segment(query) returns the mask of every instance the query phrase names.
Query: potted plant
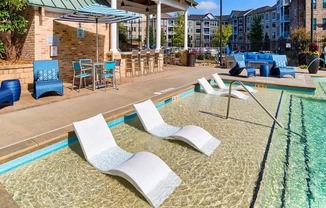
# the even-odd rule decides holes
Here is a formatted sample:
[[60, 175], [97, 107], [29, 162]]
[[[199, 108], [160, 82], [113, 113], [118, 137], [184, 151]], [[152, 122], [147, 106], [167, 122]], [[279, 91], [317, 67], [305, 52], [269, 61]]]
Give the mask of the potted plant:
[[318, 70], [320, 62], [319, 55], [320, 57], [319, 51], [319, 47], [316, 43], [312, 42], [308, 44], [309, 51], [306, 57], [306, 61], [308, 68], [309, 73], [311, 73], [316, 74]]

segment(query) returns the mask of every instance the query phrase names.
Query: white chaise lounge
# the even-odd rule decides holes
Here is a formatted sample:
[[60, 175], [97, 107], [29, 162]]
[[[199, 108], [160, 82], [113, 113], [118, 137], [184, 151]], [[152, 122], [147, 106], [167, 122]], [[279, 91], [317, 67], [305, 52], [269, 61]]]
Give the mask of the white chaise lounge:
[[155, 136], [167, 139], [173, 139], [180, 140], [187, 143], [196, 149], [208, 156], [211, 155], [221, 142], [212, 135], [202, 128], [194, 125], [187, 125], [183, 127], [179, 127], [170, 125], [165, 123], [159, 112], [152, 101], [150, 99], [140, 103], [134, 104], [135, 110], [146, 131]]
[[116, 175], [124, 178], [130, 182], [147, 200], [153, 207], [159, 207], [162, 202], [168, 197], [181, 182], [181, 180], [169, 167], [166, 163], [157, 156], [148, 152], [140, 152], [133, 154], [122, 149], [117, 145], [113, 136], [105, 120], [101, 114], [78, 122], [73, 123], [75, 131], [84, 154], [88, 162], [97, 169], [106, 174]]
[[[212, 74], [212, 75], [218, 87], [223, 90], [229, 90], [229, 86], [226, 86], [225, 84], [218, 74], [219, 73], [216, 73]], [[238, 85], [233, 85], [232, 88], [232, 90], [239, 90], [244, 91], [246, 90], [242, 87], [244, 86]], [[258, 91], [249, 86], [245, 85], [245, 86], [249, 92], [254, 93], [255, 93]]]
[[[198, 81], [201, 86], [207, 94], [215, 95], [220, 96], [228, 96], [229, 92], [221, 89], [221, 90], [218, 91], [214, 90], [214, 89], [206, 79], [207, 78], [203, 78], [205, 77], [198, 79]], [[235, 98], [246, 100], [247, 100], [249, 96], [246, 95], [241, 92], [234, 90], [231, 91], [231, 96]]]

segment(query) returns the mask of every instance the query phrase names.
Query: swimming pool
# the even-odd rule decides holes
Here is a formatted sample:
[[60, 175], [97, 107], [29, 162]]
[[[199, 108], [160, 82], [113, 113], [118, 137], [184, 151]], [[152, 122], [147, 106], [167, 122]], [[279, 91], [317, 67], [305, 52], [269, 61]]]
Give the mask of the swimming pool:
[[[148, 134], [144, 131], [138, 118], [133, 118], [126, 123], [110, 128], [119, 146], [131, 152], [150, 151], [162, 158], [182, 179], [182, 183], [160, 207], [185, 207], [189, 206], [198, 207], [248, 207], [252, 204], [263, 207], [278, 204], [282, 195], [278, 194], [279, 186], [273, 181], [279, 179], [279, 175], [284, 175], [284, 163], [278, 164], [279, 158], [284, 158], [284, 148], [278, 148], [296, 129], [291, 123], [289, 132], [288, 123], [290, 95], [308, 99], [313, 96], [306, 96], [302, 94], [290, 94], [275, 90], [259, 89], [257, 97], [273, 114], [277, 114], [280, 100], [282, 104], [279, 111], [279, 118], [287, 129], [283, 130], [273, 126], [273, 122], [265, 112], [251, 99], [245, 101], [233, 99], [231, 104], [230, 117], [227, 121], [225, 117], [226, 113], [227, 98], [212, 96], [197, 92], [181, 99], [176, 99], [172, 102], [159, 108], [161, 114], [165, 121], [174, 125], [194, 124], [203, 127], [219, 139], [222, 143], [209, 158], [182, 142], [163, 140]], [[78, 143], [74, 143], [67, 148], [62, 149], [4, 174], [0, 175], [0, 181], [21, 207], [99, 207], [150, 207], [146, 201], [128, 182], [118, 177], [108, 176], [100, 173], [89, 165], [84, 159]], [[262, 181], [257, 180], [257, 175], [259, 175], [269, 141], [271, 142]], [[321, 93], [321, 99], [325, 100], [325, 96]], [[321, 89], [317, 93], [318, 98]], [[256, 183], [260, 184], [258, 189]], [[325, 86], [323, 81], [321, 86]], [[287, 178], [286, 183], [290, 183]]]
[[326, 119], [326, 80], [315, 80], [317, 88], [316, 96], [308, 96], [303, 94], [285, 93], [280, 111], [280, 119], [286, 127], [285, 131], [276, 130], [273, 139], [271, 150], [270, 159], [266, 165], [268, 166], [265, 179], [262, 200], [262, 207], [325, 207], [326, 203], [326, 179], [325, 175], [326, 171], [326, 131], [325, 127]]

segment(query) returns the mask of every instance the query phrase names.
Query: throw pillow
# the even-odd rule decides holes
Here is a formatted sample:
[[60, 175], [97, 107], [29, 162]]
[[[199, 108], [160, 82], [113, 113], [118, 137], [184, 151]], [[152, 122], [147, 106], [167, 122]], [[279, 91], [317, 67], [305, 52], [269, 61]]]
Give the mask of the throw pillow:
[[58, 80], [57, 73], [56, 74], [56, 69], [42, 69], [44, 70], [39, 70], [38, 73], [38, 81], [47, 81]]
[[242, 61], [238, 61], [238, 64], [240, 68], [245, 68], [246, 67], [245, 62], [244, 60], [240, 60]]
[[275, 67], [278, 68], [282, 67], [286, 67], [286, 62], [284, 61], [275, 61]]

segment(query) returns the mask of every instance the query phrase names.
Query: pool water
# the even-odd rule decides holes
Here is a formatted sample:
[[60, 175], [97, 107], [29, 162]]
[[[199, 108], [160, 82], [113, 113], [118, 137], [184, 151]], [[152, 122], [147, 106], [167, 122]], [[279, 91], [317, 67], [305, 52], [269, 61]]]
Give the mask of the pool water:
[[276, 130], [274, 136], [270, 154], [270, 158], [266, 172], [266, 180], [264, 185], [262, 207], [326, 207], [326, 201], [326, 130], [325, 126], [326, 122], [326, 81], [316, 81], [317, 90], [316, 95], [312, 96], [292, 93], [291, 94], [285, 93], [280, 111], [280, 119], [286, 127], [285, 131]]
[[[319, 82], [316, 96], [290, 93], [274, 90], [258, 88], [257, 98], [273, 115], [277, 114], [285, 128], [274, 127], [273, 121], [251, 97], [246, 101], [232, 99], [229, 119], [225, 119], [227, 102], [227, 98], [208, 95], [198, 92], [193, 93], [185, 98], [178, 99], [159, 108], [160, 113], [166, 122], [178, 126], [193, 124], [204, 128], [221, 141], [220, 145], [209, 158], [183, 142], [161, 139], [146, 133], [137, 117], [130, 120], [111, 129], [118, 145], [129, 152], [148, 151], [154, 153], [164, 160], [177, 175], [182, 179], [182, 183], [164, 202], [160, 207], [282, 207], [318, 207], [317, 203], [325, 202], [325, 181], [316, 178], [322, 176], [325, 169], [325, 138], [321, 142], [318, 138], [326, 134], [320, 126], [325, 122], [325, 113], [320, 106], [325, 106], [325, 82]], [[122, 178], [103, 174], [96, 170], [86, 162], [78, 143], [74, 144], [6, 173], [0, 175], [0, 182], [11, 195], [20, 207], [151, 207], [138, 191]], [[266, 147], [269, 147], [263, 176], [261, 182], [257, 178], [262, 169], [262, 163], [266, 154]], [[315, 117], [319, 119], [318, 135], [313, 135], [309, 132], [317, 133], [316, 128], [309, 123], [316, 123]], [[304, 116], [296, 109], [302, 105], [300, 99], [304, 102]], [[306, 107], [312, 100], [315, 107]], [[300, 147], [293, 147], [295, 143], [301, 143]], [[321, 150], [312, 150], [314, 145]], [[298, 125], [305, 126], [304, 131]]]

